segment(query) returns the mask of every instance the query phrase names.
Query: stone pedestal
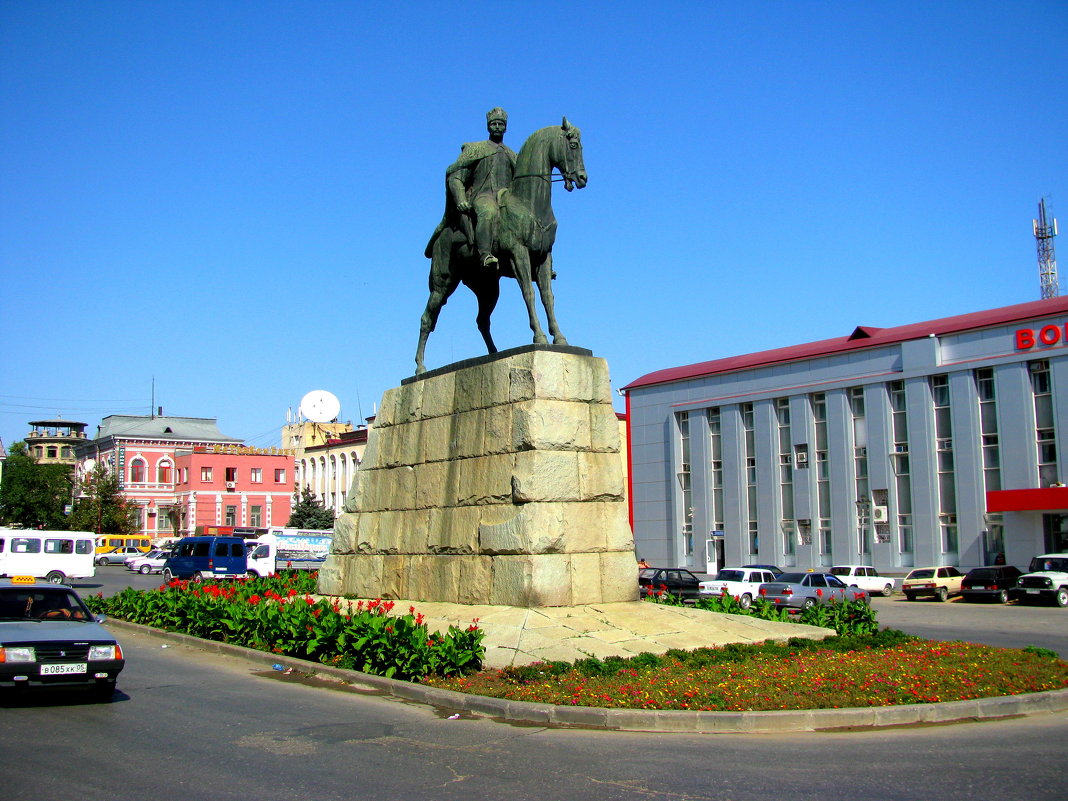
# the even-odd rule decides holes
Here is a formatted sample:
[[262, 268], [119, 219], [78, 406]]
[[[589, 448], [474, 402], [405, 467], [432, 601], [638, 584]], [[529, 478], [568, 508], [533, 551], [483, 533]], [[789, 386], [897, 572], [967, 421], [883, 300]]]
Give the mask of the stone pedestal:
[[618, 421], [612, 406], [607, 363], [576, 347], [529, 346], [466, 362], [412, 379], [385, 393], [344, 512], [336, 522], [332, 552], [319, 576], [321, 593], [453, 603], [532, 607], [572, 606], [637, 599], [636, 564], [625, 504]]

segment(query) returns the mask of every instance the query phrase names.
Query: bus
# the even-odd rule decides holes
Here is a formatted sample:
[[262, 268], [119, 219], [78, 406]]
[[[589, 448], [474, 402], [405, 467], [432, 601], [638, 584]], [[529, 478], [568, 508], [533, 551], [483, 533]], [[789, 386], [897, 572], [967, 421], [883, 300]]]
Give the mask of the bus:
[[69, 578], [92, 578], [95, 574], [95, 535], [91, 532], [7, 529], [0, 528], [0, 577], [23, 575], [44, 579], [53, 584], [67, 583]]
[[96, 542], [95, 553], [102, 553], [110, 551], [116, 548], [127, 546], [133, 546], [138, 548], [141, 552], [148, 552], [151, 548], [151, 538], [141, 535], [131, 535], [107, 534], [96, 537]]

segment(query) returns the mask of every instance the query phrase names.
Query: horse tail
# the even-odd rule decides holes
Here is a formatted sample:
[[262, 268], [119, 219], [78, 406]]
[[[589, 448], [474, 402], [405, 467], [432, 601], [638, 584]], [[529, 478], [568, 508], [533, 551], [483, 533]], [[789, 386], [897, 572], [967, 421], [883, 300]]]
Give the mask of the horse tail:
[[424, 256], [429, 259], [433, 257], [433, 250], [435, 242], [445, 228], [445, 220], [444, 217], [438, 224], [430, 238], [424, 250]]

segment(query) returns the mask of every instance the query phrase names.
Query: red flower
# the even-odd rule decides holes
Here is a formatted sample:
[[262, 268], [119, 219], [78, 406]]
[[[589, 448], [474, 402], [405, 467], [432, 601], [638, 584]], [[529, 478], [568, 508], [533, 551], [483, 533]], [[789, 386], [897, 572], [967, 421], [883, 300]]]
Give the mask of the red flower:
[[818, 597], [822, 598], [823, 594], [823, 593], [822, 589], [818, 588], [817, 587], [816, 592], [817, 597]]
[[759, 593], [762, 597], [767, 595], [767, 590], [764, 586], [759, 589]]
[[252, 594], [248, 599], [248, 604], [253, 606], [259, 604], [261, 600], [260, 596], [256, 594]]

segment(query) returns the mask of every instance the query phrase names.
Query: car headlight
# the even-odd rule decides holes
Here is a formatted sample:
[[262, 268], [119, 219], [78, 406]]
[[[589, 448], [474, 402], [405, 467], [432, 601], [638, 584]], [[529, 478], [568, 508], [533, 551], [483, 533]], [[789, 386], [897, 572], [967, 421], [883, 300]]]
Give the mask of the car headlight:
[[33, 647], [16, 647], [9, 646], [5, 647], [0, 647], [0, 663], [14, 663], [29, 662], [31, 663], [36, 661], [35, 651]]
[[107, 645], [92, 645], [89, 650], [88, 657], [89, 660], [113, 660], [122, 658], [121, 648], [116, 644], [109, 644]]

